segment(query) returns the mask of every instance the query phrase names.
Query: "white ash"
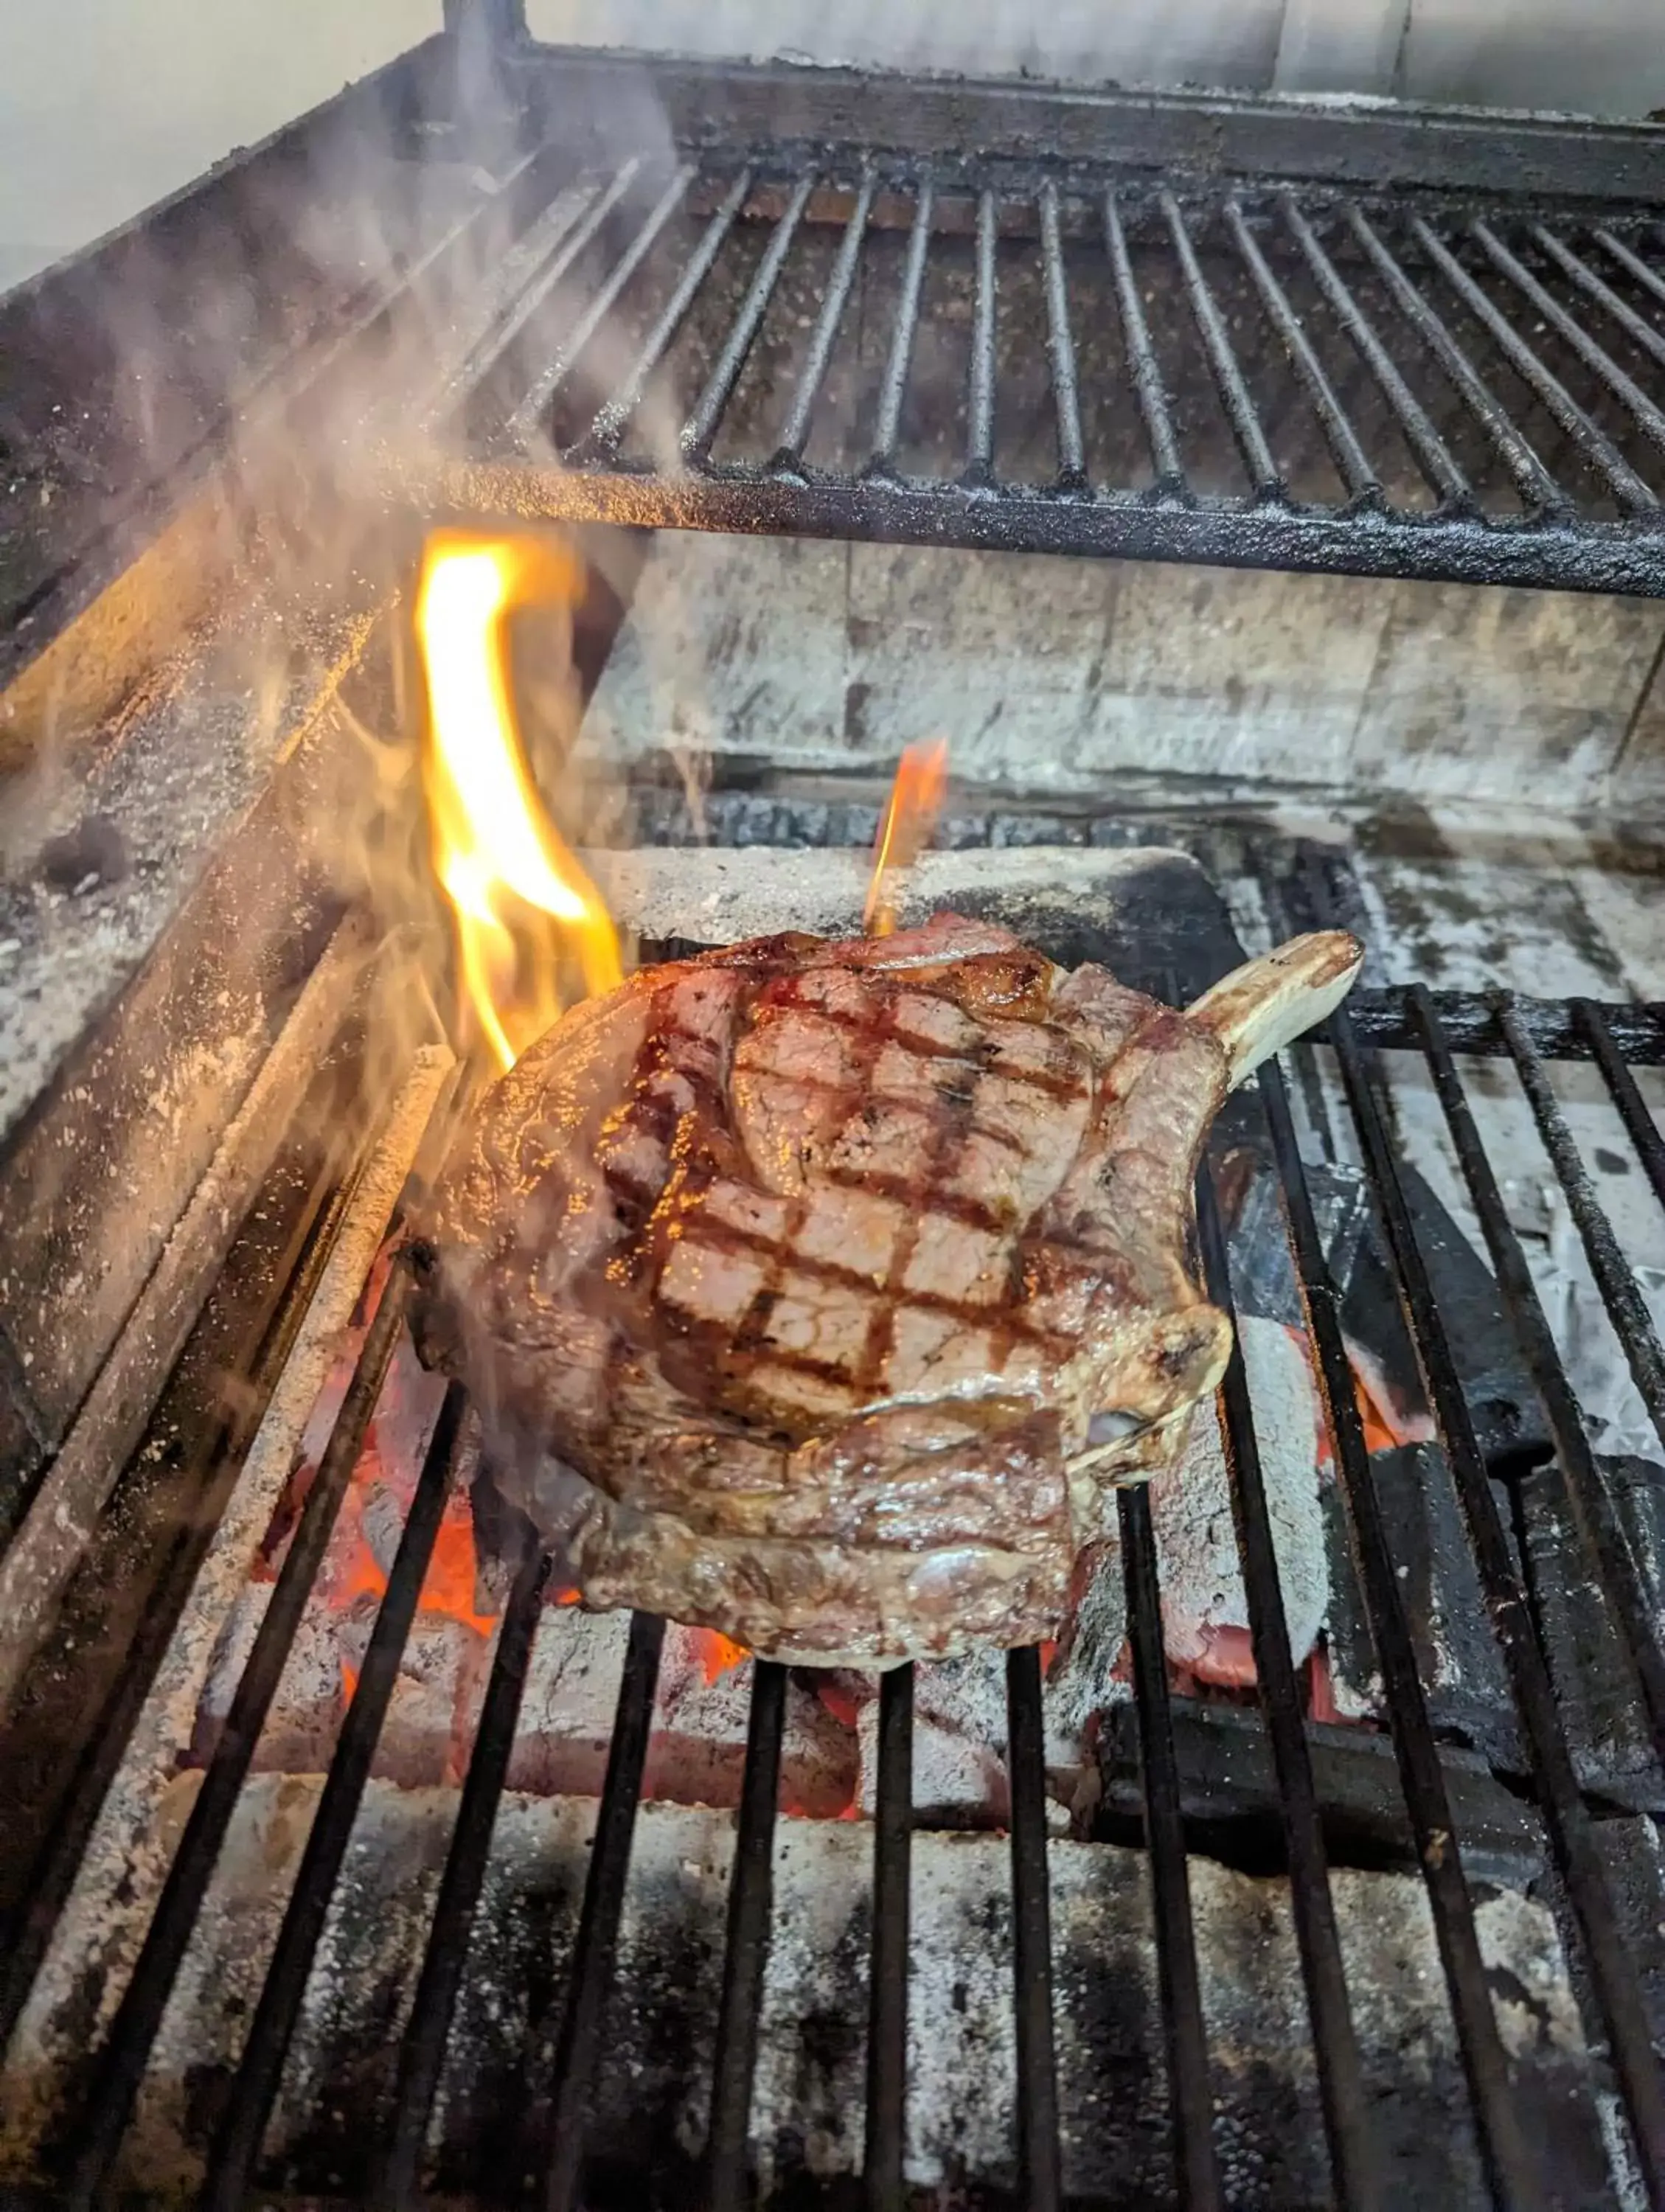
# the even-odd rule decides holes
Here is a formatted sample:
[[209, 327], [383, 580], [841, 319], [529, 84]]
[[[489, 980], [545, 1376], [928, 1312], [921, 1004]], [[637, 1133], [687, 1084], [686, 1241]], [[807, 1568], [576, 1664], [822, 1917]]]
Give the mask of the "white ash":
[[[1665, 1467], [1665, 1452], [1610, 1324], [1573, 1218], [1510, 1062], [1469, 1058], [1459, 1063], [1474, 1119], [1594, 1443], [1602, 1453], [1630, 1453]], [[1661, 1331], [1665, 1333], [1665, 1215], [1646, 1188], [1643, 1170], [1597, 1069], [1585, 1062], [1547, 1062], [1551, 1085], [1589, 1179], [1592, 1194], [1607, 1214], [1632, 1273]], [[1396, 1053], [1387, 1056], [1399, 1143], [1489, 1270], [1491, 1259], [1428, 1073], [1419, 1060]], [[1634, 1070], [1644, 1102], [1656, 1114], [1665, 1106], [1665, 1070]], [[1335, 1127], [1346, 1129], [1345, 1110], [1333, 1112]]]
[[[546, 1608], [534, 1643], [509, 1775], [515, 1789], [550, 1795], [600, 1794], [613, 1731], [630, 1617], [624, 1611], [595, 1615], [575, 1606]], [[667, 1624], [644, 1778], [645, 1795], [684, 1803], [727, 1807], [738, 1803], [747, 1741], [753, 1664], [749, 1659], [708, 1680], [708, 1637], [702, 1632]], [[781, 1765], [781, 1802], [793, 1810], [832, 1818], [848, 1808], [857, 1785], [857, 1753], [854, 1737], [806, 1685], [793, 1678], [788, 1684]]]
[[419, 1613], [408, 1636], [373, 1764], [372, 1772], [406, 1787], [459, 1783], [465, 1771], [489, 1674], [491, 1642], [468, 1622], [441, 1614]]
[[[363, 2115], [384, 2109], [457, 1801], [454, 1790], [404, 1790], [372, 1782], [331, 1910], [268, 2142], [274, 2179], [304, 2192], [362, 2189], [376, 2143]], [[730, 1815], [650, 1802], [640, 1811], [589, 2142], [599, 2156], [649, 2163], [669, 2200], [690, 2185], [707, 2112], [733, 1824]], [[434, 2118], [434, 2135], [458, 2185], [538, 2170], [535, 2123], [587, 1866], [594, 1801], [504, 1799]], [[872, 1838], [857, 1824], [784, 1820], [777, 1830], [773, 1910], [751, 2134], [766, 2197], [796, 2170], [834, 2178], [859, 2170], [862, 2130]], [[1172, 2172], [1146, 1864], [1142, 1854], [1108, 1844], [1054, 1841], [1049, 1854], [1066, 2189], [1087, 2200], [1168, 2203]], [[1009, 1846], [1003, 1837], [921, 1833], [913, 1842], [907, 2176], [922, 2188], [1011, 2186], [1015, 2133]], [[1248, 2211], [1328, 2201], [1311, 2040], [1285, 1885], [1193, 1860], [1190, 1881], [1228, 2200]], [[125, 2185], [184, 2193], [199, 2181], [208, 2125], [197, 2085], [234, 2062], [317, 1802], [318, 1778], [260, 1777], [244, 1793], [157, 2044], [118, 2177]], [[1370, 2103], [1388, 2148], [1395, 2202], [1484, 2203], [1424, 1886], [1414, 1876], [1341, 1870], [1331, 1882]], [[1524, 2106], [1565, 2096], [1583, 2059], [1577, 2016], [1549, 1911], [1512, 1893], [1480, 1899], [1476, 1919]], [[27, 2176], [36, 2114], [76, 2054], [25, 2033], [12, 2050], [0, 2172]], [[197, 1787], [191, 1776], [171, 1785], [163, 1812], [176, 1833]], [[1580, 2202], [1607, 2201], [1590, 2176]]]
[[[337, 688], [370, 636], [370, 618], [337, 598], [321, 613], [246, 577], [177, 668], [165, 670], [105, 727], [90, 759], [61, 746], [4, 838], [7, 864], [0, 886], [0, 939], [9, 949], [0, 964], [0, 1129], [7, 1128], [58, 1070], [97, 1013], [132, 975], [264, 789], [276, 765], [296, 747], [323, 753], [339, 738]], [[127, 865], [116, 880], [57, 890], [33, 863], [39, 848], [90, 815], [107, 819], [121, 836]]]
[[[17, 2032], [29, 2049], [74, 2059], [118, 2003], [171, 1858], [173, 1842], [160, 1826], [163, 1797], [188, 1751], [221, 1627], [247, 1584], [251, 1565], [293, 1467], [301, 1434], [367, 1279], [452, 1056], [435, 1048], [419, 1054], [389, 1114], [382, 1136], [363, 1170], [308, 1311], [182, 1613], [105, 1801]], [[89, 2018], [83, 1996], [89, 1978], [99, 1992]]]
[[[848, 936], [856, 931], [872, 858], [863, 850], [823, 848], [804, 851], [762, 847], [731, 849], [706, 847], [591, 852], [585, 858], [617, 918], [646, 936], [720, 945], [791, 928]], [[1006, 925], [1023, 935], [1026, 909], [1139, 896], [1139, 881], [1153, 868], [1194, 867], [1189, 854], [1158, 846], [1127, 850], [1034, 847], [927, 852], [907, 877], [898, 921], [921, 922], [963, 896], [999, 892]]]

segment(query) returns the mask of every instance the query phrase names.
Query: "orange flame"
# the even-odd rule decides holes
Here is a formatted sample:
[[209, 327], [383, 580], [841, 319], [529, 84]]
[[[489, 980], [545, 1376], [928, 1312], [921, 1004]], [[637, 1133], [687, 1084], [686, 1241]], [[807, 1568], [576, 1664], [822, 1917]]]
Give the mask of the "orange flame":
[[562, 955], [575, 962], [586, 994], [597, 995], [618, 983], [622, 971], [617, 933], [595, 888], [542, 806], [521, 744], [510, 681], [507, 623], [515, 610], [536, 602], [575, 605], [582, 588], [582, 569], [574, 557], [552, 543], [530, 538], [485, 538], [441, 532], [428, 542], [416, 604], [416, 625], [427, 684], [429, 727], [422, 764], [436, 872], [455, 912], [460, 986], [468, 1008], [501, 1067], [507, 1069], [562, 1011], [558, 983]]
[[902, 878], [930, 841], [946, 789], [948, 744], [940, 738], [929, 744], [904, 747], [876, 842], [873, 865], [864, 908], [863, 927], [867, 934], [882, 937], [895, 932]]
[[724, 1674], [745, 1662], [751, 1656], [749, 1650], [719, 1632], [697, 1628], [692, 1633], [706, 1683], [713, 1685]]

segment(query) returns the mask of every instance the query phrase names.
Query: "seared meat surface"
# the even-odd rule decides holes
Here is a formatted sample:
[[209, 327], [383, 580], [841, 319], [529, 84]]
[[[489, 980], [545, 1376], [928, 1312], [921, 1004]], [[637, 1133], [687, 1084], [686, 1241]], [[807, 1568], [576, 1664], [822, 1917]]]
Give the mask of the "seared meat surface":
[[1164, 1007], [1091, 967], [1067, 975], [1000, 928], [942, 915], [925, 927], [875, 941], [780, 936], [645, 971], [561, 1020], [481, 1102], [437, 1195], [427, 1239], [434, 1256], [421, 1327], [425, 1354], [470, 1381], [502, 1483], [552, 1543], [590, 1604], [637, 1606], [720, 1629], [757, 1650], [805, 1659], [884, 1660], [1050, 1636], [1066, 1613], [1076, 1564], [1109, 1532], [1112, 1489], [1161, 1463], [1191, 1406], [1224, 1371], [1231, 1332], [1185, 1266], [1192, 1176], [1203, 1133], [1231, 1080], [1342, 995], [1359, 958], [1350, 938], [1306, 939], [1240, 973], [1187, 1015]]

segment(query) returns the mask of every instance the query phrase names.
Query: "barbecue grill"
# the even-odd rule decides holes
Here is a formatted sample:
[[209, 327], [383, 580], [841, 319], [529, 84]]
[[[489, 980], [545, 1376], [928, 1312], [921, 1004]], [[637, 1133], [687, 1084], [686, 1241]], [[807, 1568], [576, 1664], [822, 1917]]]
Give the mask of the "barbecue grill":
[[[1364, 988], [1223, 1120], [1197, 1188], [1200, 1249], [1211, 1297], [1230, 1311], [1242, 1287], [1241, 1157], [1254, 1152], [1280, 1195], [1272, 1212], [1310, 1348], [1366, 1668], [1399, 1778], [1368, 1853], [1350, 1845], [1292, 1652], [1256, 1407], [1240, 1348], [1220, 1400], [1261, 1717], [1267, 1869], [1255, 1908], [1297, 1992], [1288, 2085], [1210, 1950], [1224, 1923], [1195, 1729], [1170, 1686], [1152, 1501], [1121, 1493], [1132, 1714], [1066, 1841], [1050, 1779], [1041, 1655], [1008, 1655], [1004, 1834], [944, 1837], [915, 1820], [915, 1700], [926, 1670], [904, 1667], [877, 1692], [875, 1802], [868, 1823], [788, 1819], [780, 1803], [790, 1671], [751, 1669], [732, 1823], [645, 1791], [666, 1626], [629, 1623], [599, 1800], [550, 1810], [510, 1788], [554, 1565], [526, 1530], [500, 1531], [501, 1618], [456, 1785], [393, 1790], [375, 1765], [447, 1503], [470, 1479], [466, 1400], [447, 1390], [320, 1781], [259, 1771], [258, 1750], [386, 1383], [412, 1296], [409, 1258], [394, 1258], [211, 1741], [190, 1752], [214, 1643], [284, 1492], [331, 1349], [438, 1161], [461, 1094], [437, 1025], [402, 1041], [392, 1079], [374, 1056], [389, 998], [432, 947], [375, 934], [308, 841], [356, 756], [349, 726], [398, 713], [402, 677], [376, 623], [413, 518], [532, 520], [587, 531], [599, 582], [580, 614], [585, 684], [605, 659], [640, 551], [617, 532], [689, 527], [1664, 595], [1665, 136], [1650, 128], [625, 60], [533, 46], [503, 9], [462, 10], [454, 31], [3, 304], [1, 726], [30, 744], [51, 713], [96, 722], [246, 551], [224, 524], [258, 509], [339, 558], [287, 584], [299, 613], [287, 712], [307, 740], [217, 760], [222, 724], [185, 689], [125, 707], [94, 811], [50, 858], [66, 893], [107, 882], [122, 928], [64, 959], [20, 908], [18, 1091], [0, 1161], [0, 2154], [22, 2201], [100, 2202], [117, 2191], [550, 2204], [1382, 2203], [1428, 2180], [1431, 2131], [1449, 2194], [1516, 2206], [1665, 2198], [1660, 2001], [1605, 1829], [1624, 1792], [1665, 1811], [1658, 1528], [1618, 1481], [1575, 1393], [1491, 1154], [1486, 1101], [1508, 1084], [1525, 1100], [1637, 1393], [1665, 1440], [1665, 1351], [1562, 1095], [1569, 1068], [1600, 1086], [1646, 1185], [1665, 1206], [1665, 1155], [1646, 1072], [1665, 1065], [1665, 1006], [1421, 986]], [[1495, 1741], [1463, 1729], [1437, 1680], [1387, 1468], [1366, 1437], [1322, 1178], [1352, 1163], [1500, 1686]], [[1170, 869], [1136, 894], [1066, 886], [1033, 933], [1054, 956], [1191, 996], [1233, 963], [1228, 922]], [[1565, 2014], [1498, 1953], [1498, 1896], [1479, 1804], [1504, 1777], [1567, 1954]], [[1491, 1266], [1458, 1297], [1394, 1105], [1395, 1070], [1425, 1071]], [[977, 2021], [993, 2154], [919, 2180], [921, 2069], [957, 2020]], [[1293, 926], [1354, 921], [1345, 864], [1273, 835], [1256, 849], [1267, 908]], [[987, 806], [945, 840], [1091, 856], [1138, 845], [1109, 810], [1049, 821]], [[1443, 1979], [1396, 2015], [1366, 1938], [1415, 1869], [1421, 1946]], [[320, 240], [319, 184], [350, 161], [387, 264], [348, 283]], [[770, 804], [763, 842], [860, 846], [873, 835], [861, 802]], [[228, 270], [256, 278], [210, 372], [185, 340]], [[1571, 1693], [1556, 1606], [1580, 1605], [1602, 1728]], [[1485, 1326], [1522, 1379], [1511, 1429], [1475, 1383]], [[640, 842], [690, 834], [685, 802], [638, 793]], [[719, 842], [757, 836], [744, 793], [713, 793], [706, 828]], [[1083, 1950], [1097, 1911], [1130, 1915], [1117, 1972]], [[211, 757], [185, 830], [155, 827]], [[1292, 2140], [1279, 2150], [1252, 2122], [1257, 2094]]]

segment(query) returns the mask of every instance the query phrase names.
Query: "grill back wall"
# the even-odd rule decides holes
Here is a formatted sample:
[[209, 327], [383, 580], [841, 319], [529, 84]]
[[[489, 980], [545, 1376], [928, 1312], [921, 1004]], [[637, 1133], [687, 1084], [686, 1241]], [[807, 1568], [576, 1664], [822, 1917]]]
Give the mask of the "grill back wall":
[[[304, 428], [344, 319], [374, 332], [389, 313], [430, 312], [427, 373], [387, 394], [380, 421], [319, 472], [355, 514], [447, 512], [899, 540], [1016, 559], [1048, 550], [1207, 560], [1337, 573], [1303, 589], [1440, 591], [1453, 581], [1658, 593], [1658, 424], [1644, 365], [1665, 349], [1651, 209], [1665, 165], [1652, 133], [669, 66], [648, 71], [512, 47], [498, 57], [495, 94], [458, 110], [447, 53], [391, 73], [373, 112], [393, 164], [435, 154], [496, 249], [422, 288], [448, 230], [415, 221], [408, 264], [358, 304], [322, 305], [281, 380], [273, 419]], [[328, 1335], [354, 1302], [450, 1077], [436, 1049], [404, 1069], [392, 1107], [313, 1142], [356, 1082], [351, 925], [302, 984], [339, 893], [326, 884], [246, 1011], [252, 1047], [211, 1117], [231, 1137], [241, 1095], [282, 1121], [306, 1098], [270, 1172], [252, 1171], [215, 1232], [227, 1255], [173, 1279], [173, 1324], [187, 1329], [122, 1419], [151, 1425], [130, 1461], [108, 1443], [92, 1489], [120, 1483], [83, 1556], [70, 1542], [12, 1656], [1, 2021], [9, 2035], [11, 2172], [97, 2198], [116, 2178], [177, 2188], [182, 2176], [144, 2162], [161, 2106], [204, 2059], [176, 2040], [223, 1979], [228, 2041], [181, 2123], [213, 2202], [241, 2202], [258, 2172], [309, 2189], [365, 2188], [404, 2201], [420, 2178], [494, 2190], [506, 2180], [470, 2144], [538, 2088], [518, 2137], [532, 2186], [551, 2203], [667, 2200], [739, 2206], [768, 2121], [767, 2164], [786, 2191], [860, 2165], [871, 2203], [902, 2203], [934, 2006], [961, 1997], [927, 1981], [943, 1840], [912, 1832], [911, 1675], [887, 1679], [877, 1813], [799, 1887], [793, 1838], [775, 1820], [786, 1678], [755, 1671], [746, 1772], [731, 1853], [718, 1823], [651, 1807], [637, 1817], [661, 1631], [634, 1624], [593, 1840], [503, 1798], [527, 1653], [550, 1568], [528, 1553], [510, 1598], [460, 1795], [409, 1802], [367, 1779], [438, 1514], [456, 1477], [464, 1407], [441, 1421], [329, 1774], [319, 1788], [245, 1784], [256, 1744], [398, 1333], [403, 1274], [385, 1298], [232, 1711], [201, 1782], [172, 1774], [191, 1687], [285, 1475]], [[1665, 1361], [1555, 1103], [1546, 1061], [1587, 1060], [1600, 1075], [1655, 1196], [1665, 1200], [1660, 1140], [1632, 1070], [1665, 1060], [1656, 1010], [1367, 994], [1328, 1037], [1516, 1713], [1516, 1739], [1575, 1960], [1582, 2033], [1540, 1913], [1533, 1943], [1497, 1948], [1518, 1904], [1476, 1890], [1347, 1367], [1296, 1116], [1278, 1069], [1246, 1109], [1254, 1115], [1284, 1194], [1429, 1922], [1419, 1922], [1442, 2054], [1433, 2091], [1373, 2109], [1376, 2068], [1412, 2014], [1375, 1997], [1391, 1962], [1358, 1946], [1379, 1891], [1358, 1869], [1332, 1875], [1240, 1363], [1224, 1397], [1286, 1882], [1272, 1937], [1303, 2087], [1286, 2165], [1244, 2178], [1224, 2142], [1242, 2108], [1233, 2067], [1265, 2035], [1255, 1977], [1227, 1971], [1248, 1894], [1205, 1860], [1186, 1861], [1188, 1804], [1162, 1655], [1149, 1516], [1123, 1502], [1127, 1595], [1152, 1918], [1129, 1937], [1145, 1993], [1133, 2028], [1091, 1974], [1096, 1911], [1123, 1929], [1138, 1864], [1048, 1842], [1041, 1670], [1015, 1654], [1006, 1686], [1010, 1839], [970, 1838], [982, 1952], [968, 2063], [1011, 2068], [1012, 2105], [967, 2178], [1045, 2212], [1065, 2191], [1206, 2203], [1383, 2200], [1466, 2106], [1462, 2189], [1523, 2205], [1602, 2187], [1604, 2146], [1665, 2194], [1665, 2115], [1635, 1964], [1516, 1540], [1519, 1492], [1496, 1486], [1436, 1293], [1371, 1058], [1413, 1052], [1431, 1068], [1557, 1455], [1544, 1477], [1602, 1594], [1604, 1620], [1650, 1773], [1665, 1715], [1652, 1567], [1583, 1435], [1482, 1148], [1453, 1049], [1506, 1060], [1524, 1084], [1639, 1389], [1665, 1422]], [[215, 478], [234, 410], [205, 394], [143, 512], [94, 482], [46, 532], [14, 530], [9, 665], [26, 734], [46, 693], [37, 672], [77, 617], [111, 623], [98, 591]], [[704, 2009], [709, 2067], [684, 2086], [674, 2140], [632, 2160], [636, 2107], [603, 2115], [586, 2170], [584, 2116], [605, 2081], [619, 1976], [657, 2034]], [[836, 2154], [795, 2139], [802, 2112], [775, 2079], [805, 1989], [861, 1972], [854, 2025], [835, 2007], [820, 2063], [850, 2133]], [[97, 1363], [90, 1339], [51, 1428], [30, 1427], [13, 1502], [19, 1592]], [[1103, 2093], [1082, 2053], [1136, 2073], [1137, 2156], [1082, 2163], [1083, 2091]], [[76, 473], [48, 431], [56, 365], [31, 355], [20, 423], [8, 434], [29, 491]], [[86, 1151], [66, 1055], [107, 1038], [97, 1026], [43, 1053], [29, 1130]], [[98, 258], [5, 307], [39, 342], [58, 313], [96, 324]], [[1604, 600], [1632, 642], [1607, 712], [1642, 727], [1653, 606]], [[253, 818], [228, 804], [122, 957], [131, 973], [228, 825]], [[1542, 1976], [1530, 2033], [1494, 2006], [1499, 1956]], [[421, 1857], [396, 1913], [375, 1909], [375, 1836]], [[1279, 871], [1277, 896], [1328, 916], [1337, 887]], [[1204, 1257], [1228, 1294], [1212, 1183], [1201, 1188]], [[155, 651], [157, 630], [112, 652], [110, 696]], [[370, 1933], [386, 1940], [366, 1987], [337, 1970]], [[491, 1948], [524, 1909], [548, 1935], [527, 1953]], [[117, 1633], [111, 1586], [128, 1572], [149, 1601]], [[377, 2057], [340, 2080], [330, 2022]], [[501, 1991], [544, 1977], [504, 2043]], [[1106, 901], [1053, 950], [1101, 945]], [[252, 1902], [237, 1888], [251, 1853], [280, 1877]], [[101, 465], [114, 480], [133, 449], [118, 422]], [[165, 697], [149, 741], [166, 750], [178, 726]], [[230, 1368], [246, 1384], [228, 1413], [212, 1378]], [[668, 1899], [679, 1879], [700, 1893], [684, 1919]]]

